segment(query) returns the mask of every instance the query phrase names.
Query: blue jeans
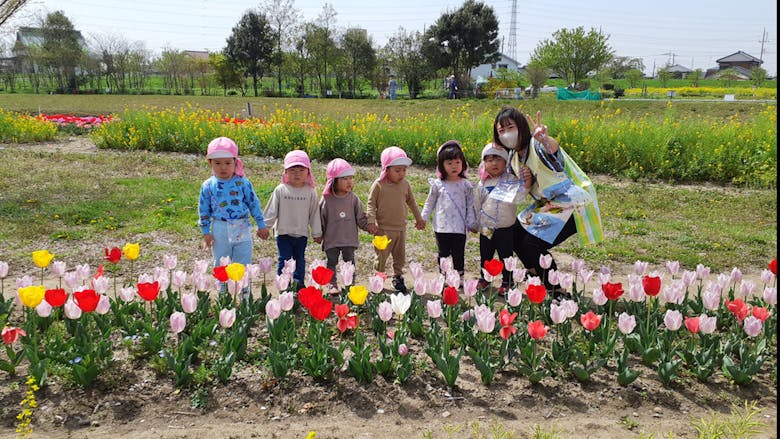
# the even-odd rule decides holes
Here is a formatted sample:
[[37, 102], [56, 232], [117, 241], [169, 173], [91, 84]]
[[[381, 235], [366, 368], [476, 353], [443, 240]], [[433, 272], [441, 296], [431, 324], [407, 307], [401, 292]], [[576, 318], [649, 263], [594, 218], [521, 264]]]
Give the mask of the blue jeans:
[[302, 288], [304, 284], [305, 264], [305, 253], [307, 242], [307, 236], [295, 237], [288, 235], [280, 235], [276, 237], [278, 252], [278, 265], [277, 274], [281, 274], [285, 260], [294, 259], [296, 263], [296, 268], [292, 279], [298, 282], [298, 287]]
[[232, 262], [240, 263], [244, 265], [252, 264], [252, 240], [234, 243], [230, 243], [228, 235], [228, 222], [214, 219], [212, 225], [211, 231], [213, 236], [212, 251], [215, 267], [220, 265], [219, 261], [220, 257], [229, 256]]

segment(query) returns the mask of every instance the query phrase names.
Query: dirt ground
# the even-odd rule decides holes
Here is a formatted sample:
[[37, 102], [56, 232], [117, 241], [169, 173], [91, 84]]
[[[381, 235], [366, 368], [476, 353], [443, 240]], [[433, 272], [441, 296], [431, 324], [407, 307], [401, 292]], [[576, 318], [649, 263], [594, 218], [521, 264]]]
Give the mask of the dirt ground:
[[[283, 382], [275, 381], [268, 370], [245, 364], [237, 366], [228, 384], [211, 387], [206, 408], [196, 409], [192, 406], [192, 391], [176, 390], [170, 378], [157, 377], [146, 362], [132, 362], [123, 350], [116, 351], [116, 368], [98, 379], [94, 388], [86, 391], [54, 383], [38, 392], [32, 437], [49, 438], [214, 438], [304, 438], [312, 430], [318, 438], [409, 438], [532, 437], [535, 429], [567, 438], [670, 437], [697, 437], [695, 425], [699, 419], [725, 419], [735, 404], [742, 407], [746, 401], [756, 402], [761, 411], [755, 418], [766, 425], [761, 433], [752, 437], [777, 438], [777, 409], [776, 372], [765, 365], [750, 386], [740, 387], [727, 382], [719, 372], [708, 384], [688, 377], [667, 388], [657, 378], [657, 373], [638, 364], [631, 365], [643, 370], [642, 376], [626, 388], [617, 384], [614, 362], [598, 372], [590, 383], [580, 383], [573, 379], [547, 378], [535, 386], [514, 371], [498, 372], [490, 387], [481, 384], [479, 372], [465, 354], [456, 387], [449, 390], [423, 351], [411, 346], [417, 364], [414, 375], [405, 385], [395, 384], [378, 376], [371, 385], [360, 384], [343, 369], [332, 382], [319, 383], [298, 372], [291, 373]], [[22, 378], [1, 373], [0, 378], [0, 437], [14, 437], [15, 418], [25, 389]], [[39, 146], [77, 152], [96, 151], [89, 141], [78, 137], [57, 144]], [[627, 273], [631, 267], [612, 267], [615, 273]], [[561, 264], [570, 259], [565, 255], [556, 255]]]

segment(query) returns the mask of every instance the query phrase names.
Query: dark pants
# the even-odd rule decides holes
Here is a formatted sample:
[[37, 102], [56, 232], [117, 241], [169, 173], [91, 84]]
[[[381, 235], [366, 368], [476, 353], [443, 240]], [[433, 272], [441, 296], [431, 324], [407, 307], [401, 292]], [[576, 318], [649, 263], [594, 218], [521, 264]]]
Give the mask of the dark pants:
[[279, 256], [278, 257], [278, 265], [277, 274], [281, 274], [285, 260], [294, 259], [296, 263], [296, 267], [292, 279], [298, 282], [298, 287], [302, 288], [304, 284], [305, 264], [305, 253], [307, 242], [307, 236], [295, 237], [288, 235], [279, 235], [276, 239]]
[[[529, 270], [533, 270], [536, 276], [540, 276], [544, 279], [545, 285], [548, 289], [552, 288], [548, 281], [544, 272], [539, 263], [540, 256], [549, 254], [549, 250], [563, 242], [569, 237], [577, 233], [574, 217], [572, 216], [567, 222], [553, 243], [549, 243], [529, 233], [520, 225], [519, 221], [515, 223], [514, 251], [525, 267]], [[557, 265], [554, 258], [549, 269], [555, 269], [557, 272]]]
[[[325, 251], [326, 257], [326, 264], [327, 268], [335, 272], [338, 262], [339, 256], [340, 254], [344, 262], [352, 262], [354, 265], [354, 255], [356, 248], [354, 247], [334, 247]], [[334, 275], [330, 284], [337, 285], [337, 277]]]
[[[514, 242], [515, 226], [510, 227], [495, 229], [490, 239], [480, 233], [480, 254], [481, 264], [480, 268], [484, 266], [485, 261], [493, 259], [497, 251], [499, 258], [502, 262], [507, 258], [511, 257], [514, 249]], [[503, 271], [502, 286], [508, 286], [512, 284], [512, 273], [505, 269]]]
[[452, 256], [453, 268], [461, 274], [464, 272], [465, 247], [467, 234], [451, 233], [435, 233], [435, 236], [438, 249], [438, 255], [437, 266], [440, 259]]

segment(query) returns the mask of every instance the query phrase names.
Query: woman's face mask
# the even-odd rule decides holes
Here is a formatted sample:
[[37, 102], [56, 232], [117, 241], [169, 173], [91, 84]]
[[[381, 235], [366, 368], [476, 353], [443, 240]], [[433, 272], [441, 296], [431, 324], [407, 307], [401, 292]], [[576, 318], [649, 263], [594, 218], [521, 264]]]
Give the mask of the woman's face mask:
[[499, 134], [499, 138], [502, 144], [506, 147], [512, 149], [516, 148], [518, 141], [518, 133], [516, 129], [511, 129]]

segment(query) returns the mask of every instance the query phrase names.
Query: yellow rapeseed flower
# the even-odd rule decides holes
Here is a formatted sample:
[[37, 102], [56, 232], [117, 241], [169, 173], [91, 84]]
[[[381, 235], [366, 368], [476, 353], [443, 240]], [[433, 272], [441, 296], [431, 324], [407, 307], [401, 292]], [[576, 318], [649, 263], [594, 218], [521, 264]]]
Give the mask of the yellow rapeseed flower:
[[54, 257], [48, 250], [39, 250], [32, 252], [32, 257], [34, 264], [40, 268], [44, 268], [48, 266], [51, 262]]

